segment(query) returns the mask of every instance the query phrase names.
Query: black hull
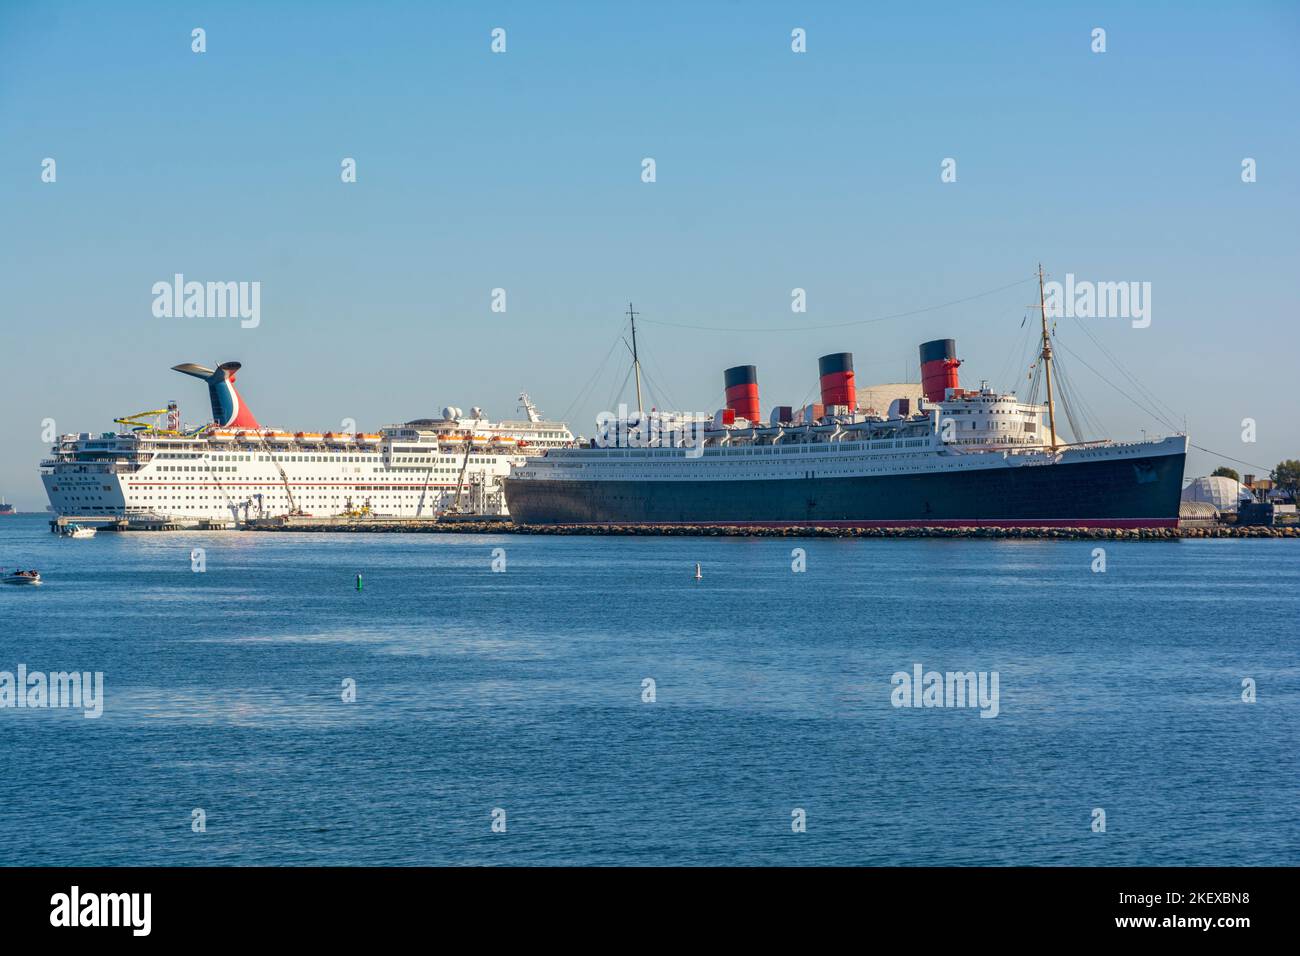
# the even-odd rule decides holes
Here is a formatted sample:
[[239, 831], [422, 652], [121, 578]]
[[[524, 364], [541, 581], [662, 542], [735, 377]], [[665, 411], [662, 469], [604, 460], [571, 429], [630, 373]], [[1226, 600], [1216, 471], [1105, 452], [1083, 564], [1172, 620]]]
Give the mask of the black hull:
[[505, 482], [506, 505], [518, 524], [594, 524], [807, 526], [811, 525], [872, 527], [939, 526], [1170, 528], [1177, 526], [1185, 453], [1142, 457], [894, 476], [736, 481], [594, 481], [509, 478]]

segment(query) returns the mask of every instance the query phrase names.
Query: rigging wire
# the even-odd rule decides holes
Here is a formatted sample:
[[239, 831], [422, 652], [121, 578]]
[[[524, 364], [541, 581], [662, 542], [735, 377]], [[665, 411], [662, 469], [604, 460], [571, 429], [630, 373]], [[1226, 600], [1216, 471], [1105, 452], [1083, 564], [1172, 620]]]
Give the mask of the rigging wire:
[[[1077, 387], [1070, 367], [1063, 363], [1060, 354], [1055, 354], [1054, 359], [1054, 366], [1057, 372], [1057, 381], [1060, 387], [1068, 421], [1076, 440], [1081, 442], [1087, 440], [1084, 434], [1085, 429], [1099, 437], [1105, 434], [1089, 405], [1082, 399], [1080, 391]], [[1059, 345], [1059, 332], [1053, 329], [1052, 338]]]
[[1010, 390], [1001, 387], [1006, 381], [1014, 360], [1016, 352], [1014, 345], [1008, 352], [1003, 365], [1000, 369], [997, 375], [993, 380], [999, 388], [999, 390], [1004, 392]]
[[1119, 359], [1106, 347], [1079, 317], [1073, 316], [1074, 320], [1102, 353], [1138, 391], [1149, 402], [1174, 419], [1179, 418], [1178, 413], [1157, 395], [1149, 389], [1121, 363]]
[[[641, 380], [643, 381], [646, 391], [649, 392], [652, 403], [652, 409], [657, 403], [657, 398], [650, 382], [648, 371], [642, 365], [641, 372]], [[628, 351], [628, 355], [632, 358], [632, 363], [629, 367], [629, 374], [636, 372], [637, 355], [637, 351], [633, 349], [631, 345], [625, 337], [623, 342]], [[622, 390], [621, 388], [618, 397], [621, 401], [622, 395]], [[626, 377], [624, 384], [626, 386]]]
[[1076, 353], [1067, 346], [1061, 343], [1062, 348], [1092, 372], [1105, 383], [1118, 392], [1136, 407], [1142, 409], [1156, 421], [1175, 432], [1179, 431], [1178, 426], [1167, 419], [1161, 414], [1145, 405], [1139, 400], [1134, 398], [1099, 372]]
[[587, 397], [587, 393], [592, 390], [597, 383], [596, 379], [605, 372], [610, 358], [622, 337], [621, 330], [616, 336], [605, 356], [597, 367], [595, 372], [560, 417], [560, 421], [568, 421], [571, 412]]
[[1059, 399], [1058, 403], [1064, 411], [1067, 423], [1075, 442], [1083, 442], [1084, 438], [1078, 422], [1075, 416], [1071, 392], [1066, 380], [1064, 369], [1057, 355], [1054, 365], [1056, 373], [1055, 382]]
[[[1124, 365], [1114, 353], [1106, 347], [1087, 325], [1077, 316], [1071, 316], [1076, 323], [1098, 350], [1115, 368], [1137, 392], [1141, 400], [1136, 400], [1103, 376], [1080, 356], [1062, 344], [1062, 348], [1069, 352], [1091, 371], [1135, 405], [1148, 413], [1156, 421], [1176, 432], [1179, 428], [1175, 421], [1180, 417], [1178, 412], [1148, 387]], [[1052, 336], [1056, 340], [1058, 333], [1054, 323]]]
[[1028, 404], [1034, 405], [1041, 404], [1038, 400], [1040, 387], [1043, 379], [1041, 362], [1036, 359], [1029, 367], [1029, 372], [1031, 383], [1028, 398]]
[[1195, 444], [1188, 441], [1189, 446], [1215, 456], [1232, 462], [1249, 466], [1268, 473], [1271, 477], [1275, 469], [1260, 464], [1237, 459], [1232, 457]]
[[[665, 410], [680, 410], [676, 403], [672, 401], [672, 397], [667, 392], [665, 387], [660, 385], [658, 390], [662, 393], [662, 397], [668, 401], [667, 405], [661, 404], [661, 408]], [[659, 376], [656, 380], [660, 382], [664, 381], [661, 368], [658, 364], [655, 356], [652, 353], [649, 357], [654, 367], [657, 376]], [[643, 372], [646, 372], [647, 378], [649, 382], [649, 375], [643, 363]]]
[[[1038, 346], [1038, 333], [1031, 325], [1027, 331], [1026, 339], [1022, 350], [1019, 368], [1023, 370], [1027, 370], [1026, 379], [1030, 378], [1035, 370], [1036, 358]], [[1017, 393], [1021, 383], [1017, 382]]]
[[804, 332], [813, 330], [843, 328], [879, 322], [918, 315], [939, 310], [979, 299], [1037, 280], [1037, 273], [1027, 278], [1020, 279], [992, 289], [959, 299], [928, 307], [864, 319], [845, 322], [819, 325], [804, 325], [793, 327], [767, 328], [748, 328], [724, 327], [678, 323], [661, 320], [642, 319], [648, 323], [693, 330], [738, 333], [743, 334], [773, 332]]
[[[1092, 404], [1082, 397], [1078, 403], [1082, 408], [1085, 425], [1091, 427], [1095, 435], [1102, 437], [1110, 433], [1104, 425], [1101, 418], [1096, 412]], [[1072, 376], [1072, 387], [1077, 395], [1082, 390], [1074, 386]]]
[[642, 369], [642, 373], [646, 389], [649, 394], [651, 401], [651, 411], [665, 411], [669, 410], [662, 399], [664, 398], [659, 389], [658, 390], [643, 364]]
[[1053, 360], [1057, 373], [1057, 382], [1060, 387], [1068, 421], [1076, 442], [1088, 441], [1088, 433], [1100, 437], [1103, 433], [1096, 425], [1087, 407], [1082, 400], [1070, 371], [1060, 360], [1060, 356], [1056, 355]]
[[606, 409], [612, 409], [616, 401], [622, 398], [623, 393], [627, 386], [627, 384], [632, 375], [633, 367], [629, 366], [622, 382], [618, 387], [615, 393], [606, 405]]
[[1008, 353], [1007, 358], [995, 381], [1002, 392], [1019, 392], [1020, 380], [1020, 370], [1028, 367], [1027, 358], [1031, 340], [1035, 332], [1028, 324], [1027, 320], [1021, 324], [1023, 329], [1022, 339], [1018, 348], [1014, 345]]

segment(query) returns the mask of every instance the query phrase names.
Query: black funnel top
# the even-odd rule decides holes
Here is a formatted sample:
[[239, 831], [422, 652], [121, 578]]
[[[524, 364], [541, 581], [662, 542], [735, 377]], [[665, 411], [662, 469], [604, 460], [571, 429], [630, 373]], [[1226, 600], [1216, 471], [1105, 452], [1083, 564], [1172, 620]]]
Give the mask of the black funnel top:
[[944, 359], [956, 359], [955, 341], [952, 339], [932, 340], [919, 346], [921, 364]]

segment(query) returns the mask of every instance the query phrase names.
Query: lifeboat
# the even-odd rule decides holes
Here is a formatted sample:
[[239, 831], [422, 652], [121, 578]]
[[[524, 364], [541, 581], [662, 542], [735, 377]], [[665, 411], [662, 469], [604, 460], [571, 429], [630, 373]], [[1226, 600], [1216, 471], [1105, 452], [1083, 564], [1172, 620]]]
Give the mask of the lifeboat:
[[294, 437], [301, 442], [319, 442], [322, 440], [323, 436], [319, 433], [297, 432]]
[[265, 433], [263, 437], [270, 442], [281, 444], [286, 444], [293, 441], [293, 437], [290, 433], [278, 431], [274, 431], [269, 433]]
[[345, 432], [342, 433], [328, 432], [324, 434], [324, 441], [333, 444], [349, 444], [355, 439], [353, 434]]
[[356, 436], [359, 442], [370, 445], [376, 444], [381, 440], [381, 436], [378, 434], [363, 433]]

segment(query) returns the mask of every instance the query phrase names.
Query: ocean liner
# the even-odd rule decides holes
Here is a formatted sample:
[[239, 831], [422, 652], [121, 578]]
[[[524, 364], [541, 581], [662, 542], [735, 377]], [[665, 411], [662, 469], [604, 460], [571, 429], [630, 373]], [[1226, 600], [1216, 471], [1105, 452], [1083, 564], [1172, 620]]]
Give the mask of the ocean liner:
[[[515, 465], [503, 488], [513, 520], [521, 524], [677, 525], [1169, 528], [1176, 526], [1188, 438], [1182, 434], [1136, 441], [1062, 442], [1057, 430], [1052, 341], [1040, 292], [1041, 345], [1036, 366], [1046, 381], [1046, 404], [1021, 401], [1015, 393], [961, 387], [956, 344], [949, 338], [920, 345], [921, 396], [896, 398], [886, 410], [859, 404], [850, 352], [823, 356], [819, 363], [821, 402], [798, 409], [778, 407], [762, 422], [755, 367], [738, 365], [724, 372], [726, 406], [710, 417], [644, 415], [637, 415], [605, 423], [596, 438], [579, 446], [553, 449]], [[633, 327], [633, 361], [638, 366]]]
[[506, 511], [499, 481], [528, 456], [571, 443], [574, 436], [562, 422], [544, 420], [525, 392], [520, 397], [526, 420], [493, 422], [479, 409], [443, 408], [441, 416], [386, 426], [376, 433], [289, 431], [260, 425], [234, 385], [239, 362], [227, 362], [214, 369], [188, 362], [173, 368], [207, 383], [213, 421], [196, 428], [182, 427], [178, 404], [113, 420], [122, 428], [112, 432], [63, 434], [39, 468], [51, 507], [57, 514], [107, 518], [135, 516], [230, 521], [286, 515], [431, 517], [447, 514], [503, 515]]

